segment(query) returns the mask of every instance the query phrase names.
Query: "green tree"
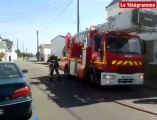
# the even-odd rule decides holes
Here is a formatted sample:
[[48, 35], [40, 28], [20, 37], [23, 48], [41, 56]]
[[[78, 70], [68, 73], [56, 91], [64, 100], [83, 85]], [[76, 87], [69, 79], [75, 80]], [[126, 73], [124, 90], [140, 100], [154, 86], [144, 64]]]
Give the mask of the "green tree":
[[3, 58], [5, 54], [2, 52], [0, 54], [0, 58]]
[[33, 53], [27, 53], [27, 57], [33, 57], [34, 56]]
[[15, 51], [17, 53], [18, 57], [20, 57], [21, 59], [22, 55], [22, 54], [20, 50], [19, 49]]

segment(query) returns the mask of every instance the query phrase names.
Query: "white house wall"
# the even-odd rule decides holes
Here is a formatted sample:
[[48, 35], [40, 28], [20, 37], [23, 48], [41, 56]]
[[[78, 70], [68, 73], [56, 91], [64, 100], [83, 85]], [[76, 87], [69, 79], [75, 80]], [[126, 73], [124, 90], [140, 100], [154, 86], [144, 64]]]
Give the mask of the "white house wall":
[[12, 52], [11, 55], [11, 59], [13, 60], [17, 60], [17, 53], [16, 52]]
[[51, 53], [51, 48], [50, 47], [42, 46], [40, 50], [40, 60], [44, 60], [46, 62], [48, 59], [48, 57]]
[[49, 48], [44, 48], [44, 60], [46, 63], [48, 59], [50, 54], [51, 54], [51, 49]]
[[44, 48], [44, 54], [51, 54], [51, 49], [49, 48]]
[[62, 56], [62, 51], [64, 47], [65, 43], [65, 39], [63, 37], [59, 36], [57, 37], [51, 41], [51, 50], [53, 53], [54, 51], [56, 55], [60, 57]]
[[0, 49], [0, 54], [1, 52], [5, 53], [5, 49]]
[[119, 3], [117, 3], [112, 6], [106, 9], [107, 11], [107, 16], [109, 17], [117, 15], [120, 11], [121, 12], [129, 10], [130, 9], [125, 8], [121, 9], [120, 7], [119, 9]]
[[12, 46], [12, 50], [11, 55], [12, 60], [17, 60], [17, 53], [15, 52], [15, 48], [16, 47]]
[[44, 54], [44, 49], [42, 49], [44, 48], [40, 49], [40, 54]]
[[17, 53], [15, 52], [6, 52], [4, 58], [5, 60], [9, 61], [9, 56], [11, 56], [11, 60], [17, 60]]
[[[117, 15], [120, 11], [121, 12], [126, 11], [132, 9], [132, 8], [127, 9], [129, 8], [119, 8], [119, 2], [111, 6], [106, 9], [107, 13], [108, 18], [109, 17]], [[124, 1], [142, 1], [140, 0], [121, 0]], [[154, 12], [157, 13], [157, 9], [150, 9]], [[153, 1], [151, 0], [144, 0], [147, 1]], [[156, 0], [154, 0], [154, 1], [155, 1]], [[144, 11], [144, 8], [143, 9]]]

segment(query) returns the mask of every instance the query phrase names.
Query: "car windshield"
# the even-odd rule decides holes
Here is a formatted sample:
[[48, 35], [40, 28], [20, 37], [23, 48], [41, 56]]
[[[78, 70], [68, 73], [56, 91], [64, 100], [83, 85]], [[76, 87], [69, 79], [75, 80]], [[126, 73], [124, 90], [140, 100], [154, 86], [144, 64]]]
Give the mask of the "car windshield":
[[22, 76], [18, 68], [15, 64], [9, 63], [1, 63], [0, 66], [0, 79], [9, 78], [21, 77]]
[[131, 38], [127, 36], [122, 36], [112, 35], [108, 35], [107, 38], [107, 50], [108, 52], [117, 53], [132, 54], [141, 54], [141, 50], [140, 39], [137, 37], [133, 37]]

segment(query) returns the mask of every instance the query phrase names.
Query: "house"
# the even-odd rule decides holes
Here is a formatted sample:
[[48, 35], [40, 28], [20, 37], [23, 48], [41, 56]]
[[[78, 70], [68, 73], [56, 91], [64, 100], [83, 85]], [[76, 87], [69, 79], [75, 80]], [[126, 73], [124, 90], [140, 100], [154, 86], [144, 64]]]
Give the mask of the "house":
[[51, 52], [53, 52], [59, 57], [63, 56], [62, 55], [63, 50], [65, 45], [65, 37], [61, 35], [59, 35], [57, 36], [51, 40]]
[[[112, 1], [109, 5], [108, 4], [105, 8], [107, 12], [107, 16], [109, 17], [117, 15], [118, 13], [130, 10], [132, 8], [127, 9], [129, 8], [119, 8], [119, 2], [122, 1], [142, 1], [140, 0], [112, 0]], [[157, 10], [156, 9], [152, 9], [152, 11], [157, 12]], [[154, 1], [152, 0], [143, 0], [146, 1]], [[155, 1], [157, 0], [153, 0]], [[144, 9], [144, 8], [143, 7], [143, 9]]]
[[0, 53], [3, 53], [1, 52], [5, 53], [5, 48], [2, 42], [0, 42]]
[[[143, 33], [138, 35], [142, 38], [140, 39], [142, 39], [146, 40], [147, 46], [147, 51], [146, 55], [147, 57], [146, 59], [150, 62], [157, 62], [157, 32], [153, 32], [155, 33]], [[119, 2], [122, 1], [132, 1], [130, 0], [114, 0], [104, 9], [106, 9], [108, 18], [112, 16], [119, 15], [117, 14], [125, 12], [129, 10], [131, 9], [123, 8], [119, 8]], [[155, 13], [157, 13], [157, 9], [150, 9]], [[147, 1], [153, 1], [151, 0], [144, 0]], [[135, 0], [138, 1], [142, 1], [140, 0]]]
[[9, 59], [12, 60], [17, 60], [17, 53], [15, 51], [15, 47], [13, 45], [13, 41], [11, 41], [7, 39], [2, 39], [1, 42], [2, 43], [5, 50], [4, 60], [10, 61], [9, 60]]
[[40, 52], [39, 60], [47, 62], [48, 59], [51, 53], [51, 45], [49, 44], [41, 44], [39, 48], [39, 54]]
[[3, 60], [4, 58], [5, 50], [4, 46], [0, 40], [0, 60]]

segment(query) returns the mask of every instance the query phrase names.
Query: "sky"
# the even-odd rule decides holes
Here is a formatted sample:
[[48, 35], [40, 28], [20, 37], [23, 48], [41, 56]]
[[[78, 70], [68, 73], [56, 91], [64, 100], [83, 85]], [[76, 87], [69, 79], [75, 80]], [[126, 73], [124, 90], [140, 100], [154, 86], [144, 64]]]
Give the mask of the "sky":
[[[39, 33], [39, 44], [50, 44], [51, 40], [57, 36], [60, 35], [66, 35], [69, 31], [73, 36], [77, 31], [77, 0], [0, 0], [0, 34], [2, 38], [10, 39], [10, 40], [14, 42], [14, 45], [17, 49], [17, 38], [19, 42], [19, 48], [22, 52], [24, 45], [24, 50], [30, 53], [36, 53], [37, 49], [37, 39], [36, 32], [38, 29]], [[105, 7], [113, 0], [80, 0], [80, 31], [82, 31], [88, 28], [92, 25], [95, 25], [106, 22], [107, 14]]]

